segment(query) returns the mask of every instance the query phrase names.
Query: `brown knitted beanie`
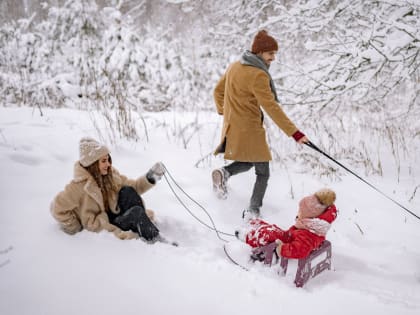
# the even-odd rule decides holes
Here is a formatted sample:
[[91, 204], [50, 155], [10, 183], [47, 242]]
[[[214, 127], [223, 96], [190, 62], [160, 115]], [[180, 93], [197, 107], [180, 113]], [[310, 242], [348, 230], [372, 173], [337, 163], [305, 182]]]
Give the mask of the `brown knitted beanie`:
[[273, 51], [277, 51], [278, 49], [278, 44], [276, 40], [268, 34], [266, 30], [262, 30], [258, 32], [254, 38], [252, 45], [251, 51], [255, 54], [264, 52]]

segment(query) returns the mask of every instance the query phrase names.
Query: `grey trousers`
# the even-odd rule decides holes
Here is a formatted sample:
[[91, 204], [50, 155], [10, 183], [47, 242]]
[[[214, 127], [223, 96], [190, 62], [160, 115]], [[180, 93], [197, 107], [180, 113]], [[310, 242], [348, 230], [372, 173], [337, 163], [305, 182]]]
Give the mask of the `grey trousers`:
[[232, 163], [224, 167], [224, 168], [229, 174], [231, 176], [250, 170], [253, 166], [255, 168], [256, 180], [254, 185], [249, 207], [250, 209], [255, 210], [259, 210], [263, 203], [263, 199], [266, 191], [268, 181], [270, 174], [269, 166], [269, 162], [242, 162], [236, 161]]

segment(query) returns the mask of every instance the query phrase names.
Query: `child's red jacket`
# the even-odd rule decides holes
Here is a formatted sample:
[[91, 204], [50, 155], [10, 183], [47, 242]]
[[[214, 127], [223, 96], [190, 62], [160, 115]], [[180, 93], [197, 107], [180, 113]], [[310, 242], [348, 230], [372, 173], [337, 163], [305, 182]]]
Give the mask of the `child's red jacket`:
[[[253, 247], [263, 246], [280, 239], [283, 243], [281, 248], [280, 255], [289, 258], [293, 258], [297, 259], [307, 257], [314, 249], [318, 248], [325, 239], [325, 235], [319, 235], [307, 229], [299, 229], [295, 226], [290, 227], [286, 232], [274, 224], [270, 224], [260, 219], [255, 219], [250, 221], [251, 230], [246, 235], [246, 243]], [[337, 210], [335, 206], [331, 205], [320, 215], [314, 219], [325, 224], [331, 224], [335, 219], [337, 215]]]

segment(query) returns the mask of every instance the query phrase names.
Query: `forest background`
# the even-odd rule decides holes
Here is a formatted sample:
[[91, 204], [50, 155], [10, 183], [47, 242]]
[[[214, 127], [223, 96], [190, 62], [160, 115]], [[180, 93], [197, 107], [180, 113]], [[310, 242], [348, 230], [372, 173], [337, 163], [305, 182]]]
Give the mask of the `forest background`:
[[[361, 172], [363, 176], [389, 174], [397, 183], [403, 173], [413, 179], [412, 190], [403, 192], [407, 202], [419, 197], [418, 164], [420, 133], [419, 117], [420, 65], [420, 6], [418, 1], [311, 0], [207, 1], [158, 0], [154, 1], [110, 0], [39, 1], [25, 0], [2, 0], [0, 5], [0, 103], [4, 106], [31, 106], [42, 115], [42, 109], [67, 107], [92, 111], [92, 123], [96, 126], [104, 119], [109, 127], [98, 131], [104, 141], [115, 143], [122, 138], [138, 141], [147, 141], [150, 127], [145, 118], [149, 112], [195, 113], [215, 110], [212, 95], [215, 84], [230, 62], [236, 60], [249, 45], [258, 29], [267, 29], [279, 42], [279, 53], [270, 70], [275, 81], [283, 108], [312, 141], [338, 159]], [[300, 171], [339, 180], [343, 171], [320, 159], [316, 152], [291, 150], [292, 142], [277, 131], [270, 120], [266, 119], [270, 144], [276, 164], [284, 166], [298, 162]], [[167, 136], [188, 149], [208, 123], [197, 115], [188, 124], [175, 122]], [[204, 146], [202, 158], [195, 165], [212, 160], [210, 146]], [[393, 162], [384, 163], [384, 157]]]

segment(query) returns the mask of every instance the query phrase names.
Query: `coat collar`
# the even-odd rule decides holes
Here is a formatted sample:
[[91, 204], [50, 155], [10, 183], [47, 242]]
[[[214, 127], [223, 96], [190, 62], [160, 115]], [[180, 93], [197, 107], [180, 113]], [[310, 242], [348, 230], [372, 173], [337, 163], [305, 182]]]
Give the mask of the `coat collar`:
[[79, 161], [77, 161], [74, 166], [74, 176], [73, 181], [76, 183], [80, 183], [85, 182], [83, 189], [91, 198], [95, 200], [95, 202], [99, 205], [102, 210], [105, 210], [102, 194], [101, 190], [92, 176], [85, 168], [80, 165]]
[[270, 82], [270, 88], [276, 101], [279, 102], [279, 100], [277, 94], [275, 85], [270, 73], [269, 72], [269, 66], [267, 66], [262, 58], [248, 50], [246, 50], [242, 55], [240, 61], [241, 64], [251, 66], [258, 68], [262, 70], [268, 75]]

